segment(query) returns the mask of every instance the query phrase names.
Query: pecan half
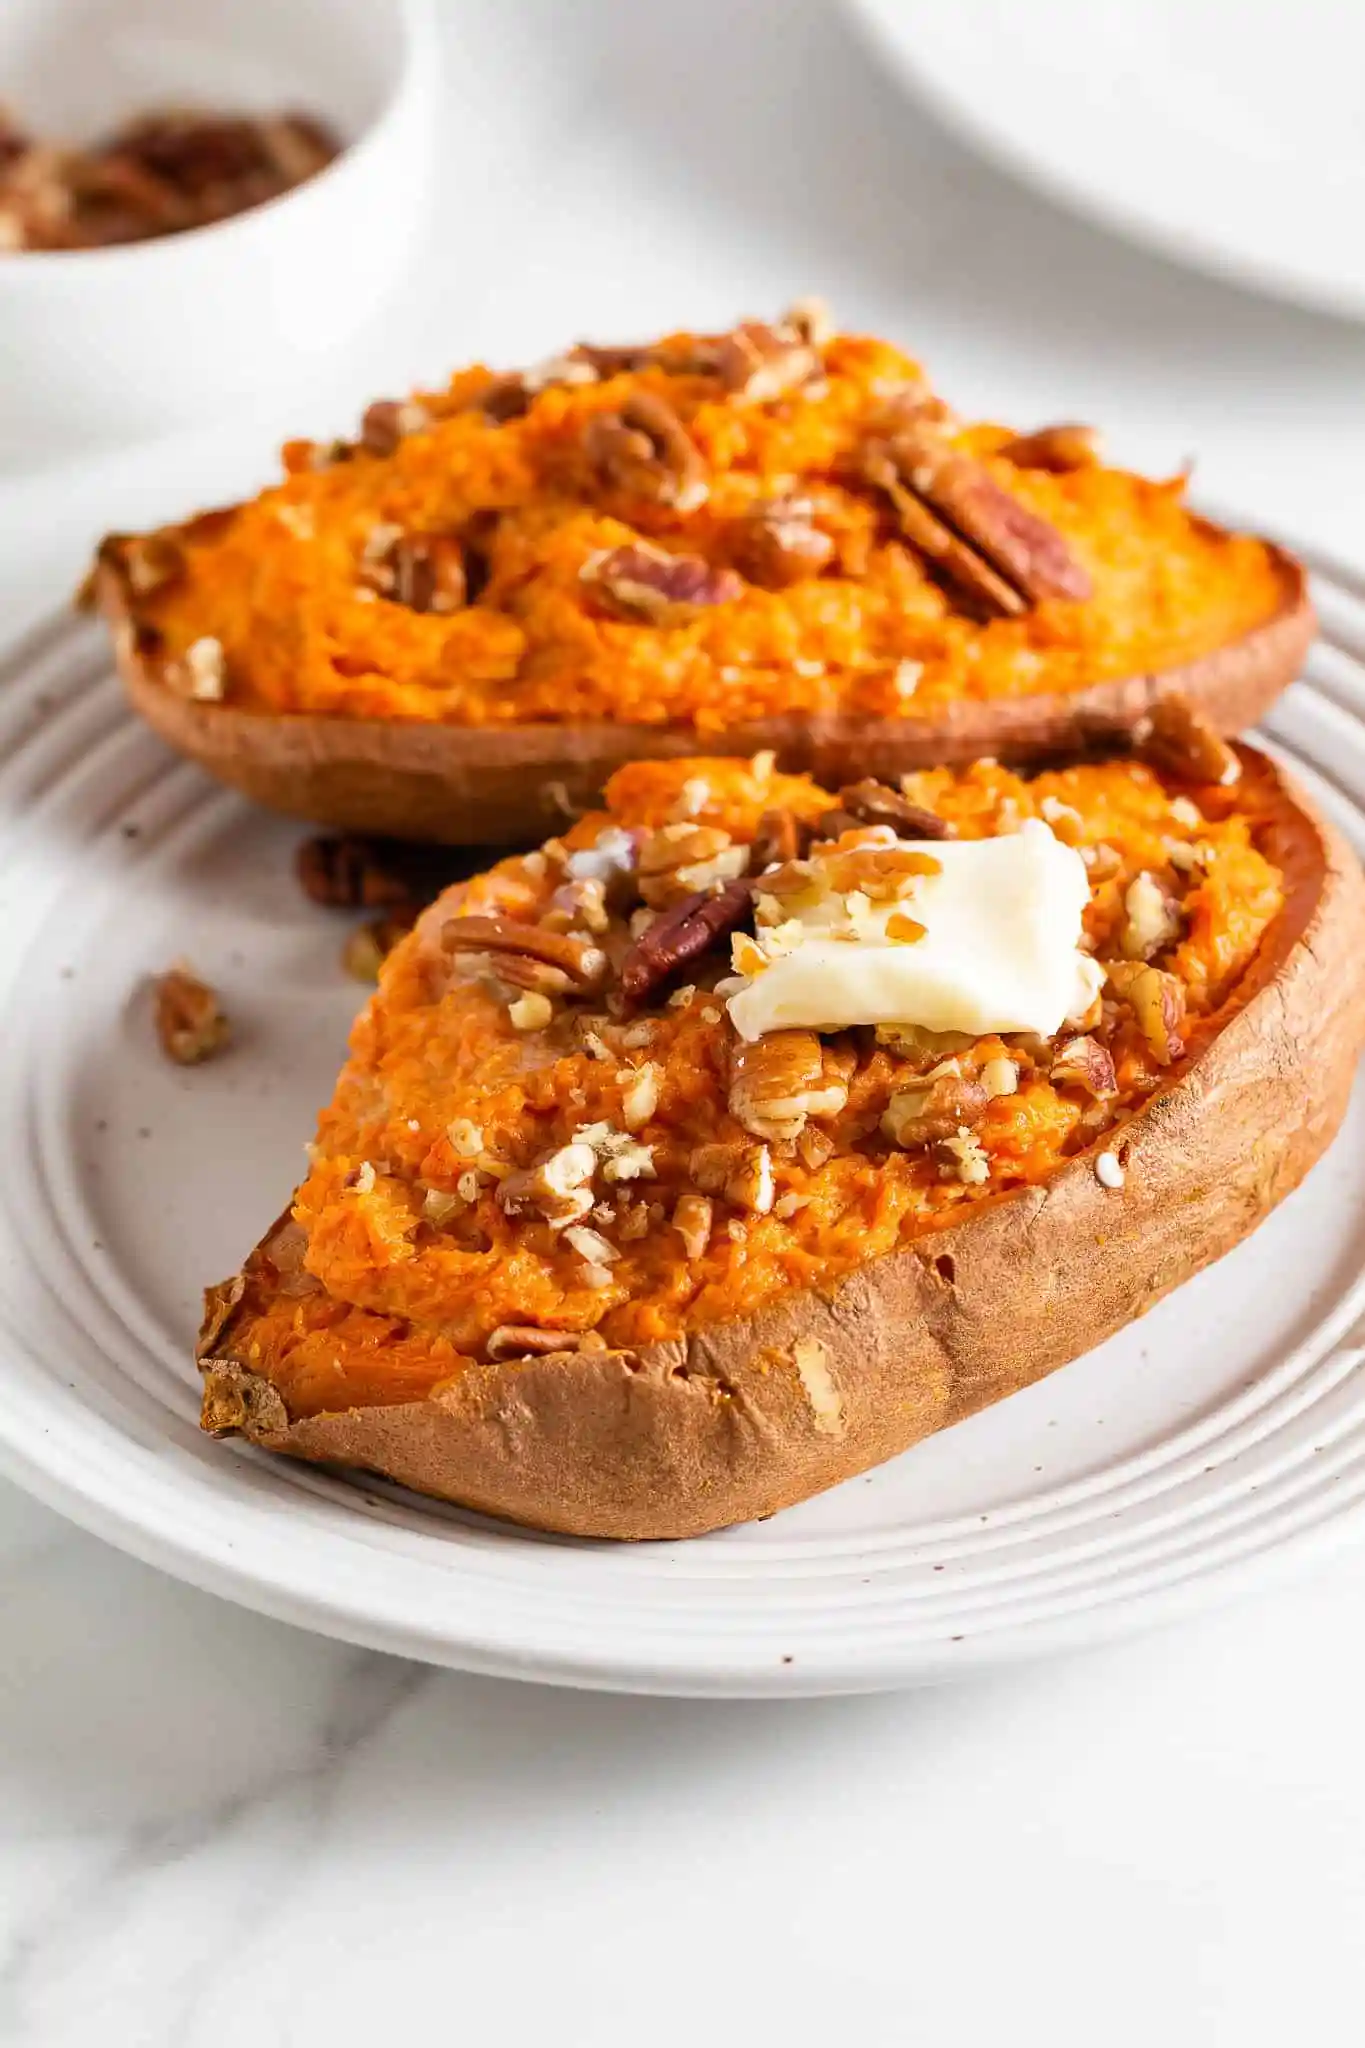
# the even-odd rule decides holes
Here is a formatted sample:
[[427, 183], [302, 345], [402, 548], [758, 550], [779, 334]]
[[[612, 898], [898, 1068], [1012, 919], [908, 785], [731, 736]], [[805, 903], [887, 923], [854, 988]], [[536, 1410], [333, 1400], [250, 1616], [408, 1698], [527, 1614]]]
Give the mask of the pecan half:
[[671, 406], [652, 392], [635, 392], [624, 401], [619, 410], [599, 412], [585, 426], [583, 440], [584, 453], [607, 485], [631, 495], [685, 513], [704, 503], [709, 493], [704, 459]]
[[713, 1203], [704, 1194], [684, 1193], [677, 1198], [671, 1221], [682, 1238], [687, 1257], [694, 1262], [704, 1256], [709, 1242], [713, 1223]]
[[737, 1121], [755, 1136], [774, 1141], [788, 1141], [797, 1137], [809, 1119], [836, 1116], [846, 1105], [855, 1056], [846, 1048], [824, 1045], [814, 1031], [793, 1029], [769, 1032], [751, 1043], [737, 1042], [731, 1054], [728, 1108]]
[[1050, 1062], [1050, 1078], [1055, 1083], [1082, 1088], [1097, 1100], [1117, 1094], [1117, 1083], [1112, 1057], [1104, 1047], [1091, 1036], [1081, 1035], [1066, 1041], [1058, 1046]]
[[623, 961], [620, 979], [622, 994], [636, 1004], [723, 938], [739, 927], [751, 910], [752, 886], [748, 878], [739, 878], [713, 894], [697, 894], [665, 912], [632, 944]]
[[1233, 748], [1221, 737], [1206, 716], [1180, 694], [1174, 692], [1159, 699], [1148, 716], [1134, 728], [1133, 741], [1138, 756], [1152, 766], [1182, 781], [1230, 786], [1240, 778], [1241, 764]]
[[498, 915], [462, 915], [448, 920], [442, 928], [442, 942], [451, 953], [487, 953], [499, 974], [514, 980], [519, 960], [548, 971], [526, 983], [547, 993], [597, 990], [606, 981], [609, 963], [603, 950], [591, 942]]
[[839, 790], [839, 808], [821, 816], [815, 827], [818, 836], [836, 838], [843, 832], [860, 826], [879, 825], [889, 826], [901, 838], [940, 840], [954, 837], [952, 825], [924, 807], [914, 804], [898, 791], [872, 777]]
[[862, 469], [867, 479], [887, 494], [895, 509], [902, 536], [949, 585], [981, 607], [987, 615], [1018, 616], [1028, 608], [1022, 596], [973, 549], [967, 546], [907, 485], [890, 443], [874, 443], [866, 452]]
[[580, 1336], [576, 1332], [547, 1329], [535, 1326], [500, 1325], [491, 1332], [484, 1346], [485, 1355], [493, 1363], [517, 1358], [550, 1355], [565, 1352], [577, 1352], [580, 1348]]
[[759, 322], [744, 322], [716, 342], [714, 367], [728, 395], [756, 402], [767, 402], [780, 397], [820, 373], [823, 366], [819, 354], [795, 328], [775, 328]]
[[946, 1061], [925, 1076], [921, 1085], [893, 1093], [881, 1120], [882, 1134], [904, 1150], [949, 1140], [978, 1121], [985, 1111], [992, 1096], [982, 1082], [962, 1074], [955, 1061]]
[[833, 539], [814, 524], [811, 501], [792, 495], [756, 501], [735, 523], [730, 540], [730, 552], [736, 566], [748, 581], [765, 588], [781, 590], [819, 574], [832, 560], [837, 550]]
[[415, 878], [403, 856], [417, 850], [398, 848], [398, 844], [351, 834], [314, 836], [299, 843], [295, 858], [296, 876], [305, 895], [316, 905], [340, 909], [382, 909], [405, 908], [417, 901], [433, 899], [442, 884], [438, 880], [428, 893], [414, 886]]
[[1068, 422], [1047, 425], [1031, 433], [1014, 437], [996, 452], [1017, 467], [1064, 473], [1097, 466], [1102, 461], [1099, 431], [1090, 425]]
[[1130, 1007], [1145, 1041], [1159, 1065], [1169, 1065], [1181, 1057], [1185, 1049], [1182, 1031], [1185, 1014], [1185, 993], [1183, 985], [1177, 977], [1136, 961], [1105, 962], [1108, 980], [1115, 991]]
[[890, 451], [904, 485], [945, 521], [1030, 603], [1049, 598], [1083, 600], [1091, 594], [1090, 578], [1072, 556], [1058, 531], [1001, 489], [982, 464], [947, 447], [930, 429], [906, 427], [894, 439]]
[[574, 1141], [548, 1151], [524, 1169], [516, 1170], [499, 1180], [495, 1199], [507, 1214], [518, 1215], [531, 1208], [557, 1230], [570, 1226], [586, 1214], [594, 1202], [590, 1185], [598, 1163], [593, 1148], [583, 1141]]
[[735, 844], [730, 834], [720, 828], [696, 824], [679, 823], [666, 825], [651, 833], [640, 848], [638, 867], [639, 889], [645, 903], [655, 909], [664, 909], [702, 892], [710, 891], [741, 876], [750, 867], [750, 848]]
[[469, 591], [464, 550], [457, 537], [447, 534], [403, 534], [391, 538], [386, 527], [376, 529], [379, 545], [367, 544], [359, 580], [394, 602], [420, 613], [448, 614], [464, 608]]
[[729, 602], [741, 594], [743, 585], [731, 570], [714, 567], [702, 558], [687, 554], [676, 554], [640, 541], [591, 556], [580, 571], [581, 580], [607, 599], [620, 616], [665, 626], [685, 622], [697, 609]]
[[227, 1042], [231, 1031], [215, 990], [185, 966], [175, 966], [156, 979], [154, 991], [154, 1020], [160, 1046], [167, 1058], [179, 1065], [198, 1064], [220, 1051]]

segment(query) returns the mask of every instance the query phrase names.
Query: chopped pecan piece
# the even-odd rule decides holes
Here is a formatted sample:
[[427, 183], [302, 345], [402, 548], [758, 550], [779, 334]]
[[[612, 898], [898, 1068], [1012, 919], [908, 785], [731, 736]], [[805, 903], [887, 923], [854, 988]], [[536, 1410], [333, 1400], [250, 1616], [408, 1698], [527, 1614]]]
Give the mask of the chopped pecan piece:
[[1185, 990], [1178, 977], [1136, 961], [1105, 962], [1109, 983], [1131, 1009], [1146, 1043], [1159, 1065], [1169, 1065], [1181, 1057], [1185, 1049], [1182, 1031], [1185, 1014]]
[[889, 826], [898, 837], [923, 840], [940, 840], [954, 837], [954, 828], [931, 811], [913, 803], [898, 791], [870, 777], [839, 792], [839, 809], [823, 814], [814, 828], [820, 838], [837, 838], [841, 833], [860, 826], [875, 825]]
[[634, 392], [614, 411], [599, 412], [584, 428], [583, 451], [607, 485], [638, 498], [683, 512], [695, 510], [708, 498], [707, 474], [702, 456], [673, 409], [661, 398], [650, 392]]
[[354, 834], [319, 835], [301, 842], [296, 852], [296, 873], [302, 889], [311, 901], [327, 908], [408, 911], [427, 906], [452, 882], [476, 871], [481, 858], [478, 850], [426, 846]]
[[1128, 960], [1148, 960], [1178, 936], [1182, 927], [1182, 913], [1177, 899], [1148, 872], [1143, 870], [1130, 882], [1124, 896], [1125, 920], [1120, 933], [1120, 949]]
[[496, 1201], [508, 1214], [517, 1215], [530, 1208], [557, 1230], [571, 1226], [588, 1213], [594, 1202], [590, 1185], [598, 1163], [592, 1146], [576, 1140], [547, 1152], [529, 1166], [504, 1176], [497, 1185]]
[[697, 894], [663, 913], [637, 938], [626, 955], [621, 970], [621, 989], [628, 1001], [639, 1002], [740, 925], [751, 911], [752, 888], [748, 878], [739, 878], [713, 894]]
[[225, 1047], [231, 1031], [215, 990], [184, 965], [176, 965], [157, 979], [154, 990], [154, 1019], [159, 1042], [167, 1058], [180, 1065], [199, 1064]]
[[1182, 696], [1174, 693], [1162, 697], [1134, 730], [1133, 737], [1138, 756], [1159, 770], [1191, 783], [1229, 786], [1238, 780], [1242, 769], [1236, 752], [1217, 732], [1206, 716]]
[[846, 1105], [855, 1056], [845, 1048], [823, 1044], [814, 1031], [793, 1029], [769, 1032], [751, 1043], [740, 1042], [732, 1047], [728, 1107], [735, 1119], [755, 1136], [774, 1141], [790, 1141], [798, 1136], [808, 1120], [836, 1116]]
[[788, 809], [770, 809], [760, 816], [750, 851], [750, 872], [759, 877], [767, 870], [802, 858], [808, 849], [811, 836], [810, 826]]
[[713, 1221], [713, 1203], [704, 1194], [684, 1193], [677, 1199], [671, 1221], [683, 1240], [684, 1249], [688, 1258], [694, 1261], [704, 1256], [710, 1239]]
[[[1025, 604], [1052, 598], [1079, 600], [1090, 596], [1091, 582], [1056, 530], [1005, 492], [982, 464], [949, 448], [940, 436], [927, 428], [906, 426], [883, 448], [882, 461], [891, 464], [902, 495], [894, 499], [904, 521], [904, 496], [910, 495], [945, 523], [963, 544], [1008, 584]], [[942, 562], [948, 574], [957, 575], [960, 564], [947, 557]]]
[[577, 1352], [580, 1348], [580, 1337], [578, 1333], [535, 1326], [501, 1325], [491, 1332], [485, 1344], [485, 1355], [493, 1363], [516, 1358], [551, 1355], [556, 1353]]
[[773, 1206], [775, 1187], [770, 1154], [766, 1143], [753, 1143], [741, 1140], [727, 1140], [694, 1147], [688, 1162], [689, 1177], [703, 1195], [720, 1195], [737, 1207], [759, 1214], [769, 1213]]
[[454, 917], [442, 926], [442, 942], [452, 953], [488, 953], [498, 973], [506, 979], [518, 980], [517, 962], [545, 971], [521, 983], [546, 993], [583, 992], [600, 988], [606, 980], [609, 965], [605, 952], [591, 942], [502, 916], [473, 914]]
[[734, 843], [730, 834], [720, 828], [681, 822], [664, 826], [651, 833], [640, 848], [638, 872], [640, 892], [647, 906], [664, 909], [702, 892], [712, 891], [742, 875], [750, 867], [750, 848]]
[[418, 402], [381, 399], [370, 403], [361, 418], [360, 445], [368, 452], [382, 457], [391, 456], [406, 436], [432, 424], [431, 415]]
[[1050, 1064], [1050, 1077], [1054, 1083], [1081, 1088], [1098, 1100], [1118, 1093], [1112, 1055], [1090, 1035], [1081, 1035], [1066, 1041], [1058, 1046]]
[[730, 569], [717, 568], [695, 555], [673, 553], [646, 543], [634, 543], [589, 557], [580, 572], [581, 580], [606, 597], [621, 616], [664, 626], [685, 622], [696, 609], [729, 602], [741, 594], [742, 584]]
[[978, 1121], [985, 1111], [992, 1096], [980, 1081], [962, 1074], [955, 1060], [945, 1061], [925, 1075], [921, 1085], [893, 1093], [881, 1120], [882, 1134], [904, 1150], [949, 1140]]
[[823, 367], [819, 354], [794, 328], [782, 329], [755, 322], [745, 322], [718, 340], [715, 352], [715, 369], [728, 395], [760, 403], [774, 400], [817, 375]]
[[789, 330], [809, 346], [818, 349], [833, 339], [836, 329], [829, 307], [825, 301], [816, 296], [805, 296], [792, 303], [779, 320], [779, 329]]
[[734, 525], [729, 548], [736, 566], [751, 584], [778, 591], [819, 574], [832, 560], [836, 551], [834, 539], [814, 524], [811, 501], [794, 495], [756, 501]]
[[1017, 467], [1064, 473], [1097, 466], [1101, 460], [1100, 436], [1097, 429], [1089, 425], [1068, 422], [1048, 425], [1031, 433], [1014, 437], [998, 450], [999, 455]]
[[952, 1135], [934, 1143], [934, 1157], [942, 1179], [955, 1180], [967, 1185], [981, 1185], [990, 1178], [990, 1161], [978, 1139], [964, 1126]]
[[387, 527], [379, 527], [367, 546], [361, 569], [361, 581], [393, 601], [419, 613], [449, 614], [462, 609], [468, 598], [469, 589], [463, 545], [453, 534], [392, 534]]

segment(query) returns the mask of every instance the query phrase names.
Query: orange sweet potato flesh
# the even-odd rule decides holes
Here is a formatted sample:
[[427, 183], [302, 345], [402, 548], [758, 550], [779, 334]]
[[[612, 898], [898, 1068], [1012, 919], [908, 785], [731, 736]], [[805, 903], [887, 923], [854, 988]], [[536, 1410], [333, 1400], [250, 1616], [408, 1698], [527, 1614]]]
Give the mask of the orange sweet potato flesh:
[[[423, 424], [382, 455], [360, 448], [324, 463], [295, 443], [284, 479], [248, 503], [148, 537], [107, 542], [91, 587], [118, 630], [119, 661], [135, 707], [173, 745], [264, 804], [333, 825], [457, 843], [525, 842], [599, 800], [609, 774], [628, 759], [775, 748], [783, 764], [838, 782], [872, 767], [887, 775], [939, 761], [1039, 758], [1133, 726], [1162, 692], [1181, 690], [1225, 733], [1251, 725], [1294, 674], [1313, 629], [1302, 571], [1270, 543], [1220, 530], [1187, 510], [1182, 480], [1154, 481], [1094, 463], [1060, 473], [1011, 461], [1006, 428], [955, 421], [927, 392], [919, 366], [882, 340], [841, 335], [819, 346], [817, 374], [775, 396], [731, 390], [695, 364], [717, 338], [671, 336], [641, 365], [589, 381], [544, 383], [517, 418], [487, 416], [501, 383], [477, 368], [421, 399]], [[918, 408], [939, 444], [1054, 535], [1078, 596], [1041, 595], [1010, 617], [983, 613], [910, 538], [866, 464], [881, 435]], [[604, 599], [592, 576], [598, 558], [641, 543], [714, 572], [721, 599], [646, 617]], [[376, 583], [373, 565], [393, 536], [454, 537], [468, 562], [468, 602], [422, 611]], [[603, 468], [602, 428], [642, 405], [664, 406], [692, 450], [688, 489]], [[753, 542], [765, 508], [793, 506], [817, 549], [790, 577], [774, 575]], [[224, 651], [223, 699], [200, 701], [185, 688], [185, 653], [205, 639]], [[160, 583], [143, 571], [149, 545], [176, 566]]]
[[[681, 1537], [767, 1513], [860, 1471], [1054, 1369], [1109, 1334], [1245, 1236], [1304, 1175], [1338, 1127], [1365, 1027], [1365, 972], [1358, 945], [1365, 892], [1356, 856], [1268, 759], [1242, 748], [1233, 788], [1180, 788], [1131, 761], [1082, 765], [1024, 781], [995, 763], [919, 775], [913, 796], [969, 837], [1039, 814], [1098, 859], [1086, 927], [1100, 956], [1118, 951], [1131, 879], [1158, 871], [1181, 896], [1179, 931], [1158, 959], [1184, 1003], [1183, 1051], [1164, 1067], [1121, 1002], [1096, 1027], [1113, 1059], [1117, 1094], [1099, 1104], [1024, 1043], [985, 1038], [958, 1053], [968, 1079], [1009, 1058], [1019, 1081], [973, 1127], [989, 1180], [945, 1176], [940, 1155], [886, 1142], [884, 1105], [925, 1063], [856, 1033], [847, 1105], [823, 1125], [828, 1157], [774, 1146], [775, 1202], [761, 1214], [719, 1195], [705, 1249], [684, 1244], [676, 1202], [695, 1187], [699, 1149], [744, 1139], [725, 1092], [731, 1032], [711, 985], [727, 963], [712, 959], [690, 992], [626, 1019], [570, 1002], [546, 1030], [516, 1029], [495, 977], [453, 971], [441, 934], [453, 912], [543, 915], [555, 875], [519, 857], [448, 893], [389, 960], [319, 1134], [308, 1179], [234, 1281], [211, 1292], [202, 1345], [206, 1426], [300, 1458], [368, 1467], [420, 1490], [540, 1527], [604, 1537]], [[632, 1085], [647, 1062], [655, 1096], [633, 1135], [650, 1150], [649, 1175], [607, 1193], [617, 1256], [603, 1272], [538, 1218], [506, 1214], [498, 1179], [591, 1125], [623, 1126]], [[685, 813], [744, 839], [773, 804], [810, 818], [828, 798], [806, 780], [719, 761], [634, 766], [609, 791], [613, 818], [643, 830]], [[490, 1338], [510, 1324], [563, 1333], [563, 1347], [543, 1356], [490, 1356]], [[1123, 1186], [1107, 1188], [1095, 1172], [1101, 1151], [1121, 1162]], [[593, 843], [601, 817], [575, 827], [570, 844]]]

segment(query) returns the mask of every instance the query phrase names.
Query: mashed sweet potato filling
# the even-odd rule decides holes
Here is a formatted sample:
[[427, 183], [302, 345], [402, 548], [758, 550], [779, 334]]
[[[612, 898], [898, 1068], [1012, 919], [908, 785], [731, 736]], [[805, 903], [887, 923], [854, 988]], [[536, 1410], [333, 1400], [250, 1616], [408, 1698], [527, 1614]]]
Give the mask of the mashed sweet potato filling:
[[[808, 349], [803, 375], [789, 383], [763, 365], [748, 379], [697, 368], [736, 340], [678, 335], [643, 351], [580, 351], [518, 381], [474, 368], [408, 406], [375, 407], [356, 446], [289, 445], [284, 480], [247, 503], [147, 541], [132, 574], [141, 628], [193, 694], [196, 646], [220, 649], [224, 698], [242, 709], [476, 726], [607, 721], [715, 732], [776, 713], [931, 717], [947, 703], [1059, 692], [1175, 666], [1223, 647], [1273, 617], [1285, 600], [1282, 571], [1261, 541], [1207, 528], [1185, 509], [1183, 479], [1152, 481], [1090, 462], [1057, 471], [1008, 456], [1008, 429], [958, 421], [929, 393], [918, 365], [882, 340], [837, 335]], [[925, 553], [918, 504], [907, 527], [870, 450], [902, 433], [932, 434], [937, 450], [978, 460], [988, 483], [1054, 531], [1064, 565], [1014, 616], [990, 615]]]
[[[952, 1042], [913, 1032], [848, 1030], [815, 1046], [824, 1067], [795, 1102], [737, 1077], [735, 1036], [716, 986], [731, 973], [728, 932], [629, 1004], [620, 996], [622, 959], [696, 899], [717, 901], [775, 824], [804, 843], [840, 799], [761, 760], [638, 764], [617, 773], [601, 812], [534, 855], [515, 857], [445, 894], [385, 964], [380, 989], [354, 1027], [351, 1057], [321, 1124], [293, 1213], [306, 1232], [310, 1289], [275, 1301], [253, 1325], [246, 1356], [281, 1392], [292, 1415], [422, 1397], [473, 1360], [533, 1349], [635, 1346], [750, 1313], [790, 1288], [828, 1287], [854, 1268], [960, 1216], [966, 1206], [1039, 1180], [1122, 1121], [1212, 1038], [1282, 901], [1281, 875], [1260, 850], [1254, 784], [1189, 785], [1132, 761], [1077, 766], [1024, 779], [992, 762], [907, 776], [903, 796], [960, 837], [1005, 833], [1036, 817], [1081, 851], [1091, 878], [1086, 940], [1108, 975], [1093, 1012], [1048, 1041], [1015, 1036]], [[573, 955], [579, 980], [567, 989], [553, 959]]]

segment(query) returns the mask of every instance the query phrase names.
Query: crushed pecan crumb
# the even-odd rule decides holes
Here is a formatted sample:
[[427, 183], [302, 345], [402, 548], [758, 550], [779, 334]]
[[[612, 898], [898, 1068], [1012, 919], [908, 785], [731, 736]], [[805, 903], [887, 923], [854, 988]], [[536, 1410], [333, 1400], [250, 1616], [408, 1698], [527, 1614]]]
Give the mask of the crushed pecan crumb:
[[678, 512], [695, 511], [709, 496], [706, 468], [699, 450], [671, 406], [656, 394], [642, 391], [631, 394], [617, 411], [598, 412], [587, 424], [583, 438], [584, 454], [606, 484], [633, 497], [667, 506]]

